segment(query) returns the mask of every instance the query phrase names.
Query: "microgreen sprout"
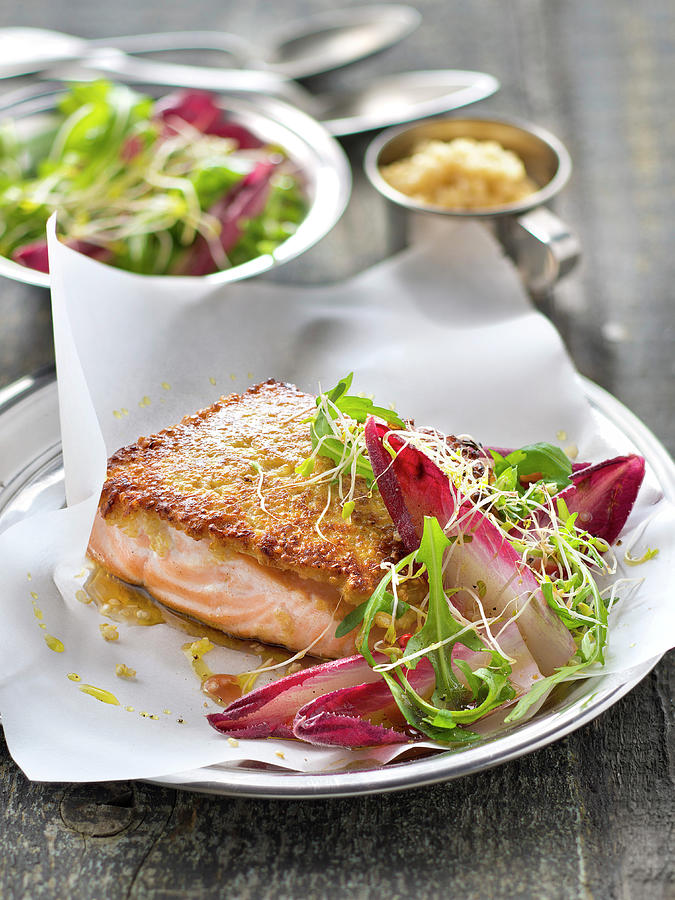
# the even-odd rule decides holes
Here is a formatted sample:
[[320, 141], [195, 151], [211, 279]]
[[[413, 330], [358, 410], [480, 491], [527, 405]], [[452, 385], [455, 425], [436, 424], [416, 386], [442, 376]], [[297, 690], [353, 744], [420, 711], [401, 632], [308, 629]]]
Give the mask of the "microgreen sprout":
[[647, 548], [642, 555], [638, 557], [633, 557], [628, 549], [625, 553], [623, 560], [627, 565], [634, 566], [640, 565], [656, 557], [659, 553], [659, 548]]

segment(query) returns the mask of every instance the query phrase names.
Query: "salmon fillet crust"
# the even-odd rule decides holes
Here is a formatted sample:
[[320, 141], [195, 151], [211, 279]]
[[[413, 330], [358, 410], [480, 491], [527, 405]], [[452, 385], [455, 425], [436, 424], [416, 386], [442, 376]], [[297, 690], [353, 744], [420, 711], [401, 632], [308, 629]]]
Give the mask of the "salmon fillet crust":
[[[110, 458], [88, 553], [116, 576], [143, 586], [161, 602], [234, 635], [303, 650], [315, 641], [312, 653], [335, 658], [353, 653], [355, 632], [339, 640], [334, 637], [335, 626], [353, 607], [368, 598], [383, 576], [381, 563], [399, 561], [405, 551], [377, 490], [369, 494], [366, 482], [357, 484], [355, 503], [350, 522], [345, 521], [335, 487], [312, 483], [295, 473], [295, 466], [312, 452], [308, 421], [315, 409], [315, 397], [271, 379], [239, 395], [229, 395], [172, 427], [120, 449]], [[319, 457], [314, 474], [332, 464]]]

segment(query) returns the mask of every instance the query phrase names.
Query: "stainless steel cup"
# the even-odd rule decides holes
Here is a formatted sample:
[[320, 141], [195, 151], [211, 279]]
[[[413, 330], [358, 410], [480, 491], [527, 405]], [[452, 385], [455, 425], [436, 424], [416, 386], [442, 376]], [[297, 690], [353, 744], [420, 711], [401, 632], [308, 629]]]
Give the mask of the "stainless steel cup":
[[[577, 238], [563, 222], [546, 207], [568, 181], [571, 171], [570, 156], [563, 144], [549, 132], [525, 122], [474, 118], [438, 118], [387, 130], [372, 141], [365, 155], [365, 171], [372, 185], [386, 198], [401, 208], [423, 214], [482, 220], [494, 231], [510, 257], [514, 260], [529, 290], [535, 294], [543, 294], [560, 278], [572, 269], [580, 257], [580, 246]], [[422, 141], [432, 139], [448, 141], [460, 137], [467, 137], [479, 140], [494, 140], [522, 158], [527, 174], [540, 189], [520, 201], [495, 208], [472, 210], [454, 210], [417, 201], [400, 192], [387, 183], [380, 173], [380, 167], [410, 155], [414, 147]]]

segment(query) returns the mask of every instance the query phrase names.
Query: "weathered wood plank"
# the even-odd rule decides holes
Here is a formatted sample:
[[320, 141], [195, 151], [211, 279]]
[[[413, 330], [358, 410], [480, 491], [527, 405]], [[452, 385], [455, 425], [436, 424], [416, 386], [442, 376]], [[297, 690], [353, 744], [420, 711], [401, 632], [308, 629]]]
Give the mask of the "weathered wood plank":
[[57, 890], [66, 897], [215, 897], [230, 894], [245, 898], [319, 896], [439, 896], [446, 891], [470, 898], [523, 896], [561, 898], [594, 897], [667, 897], [672, 788], [660, 697], [670, 698], [675, 667], [672, 660], [662, 663], [634, 692], [590, 726], [558, 744], [494, 770], [449, 783], [390, 796], [293, 803], [199, 796], [137, 784], [74, 787], [30, 785], [7, 759], [2, 765], [1, 896], [52, 897]]
[[[292, 803], [198, 796], [141, 784], [65, 786], [29, 784], [0, 745], [0, 897], [7, 898], [237, 897], [248, 898], [341, 897], [582, 898], [661, 900], [675, 895], [673, 856], [673, 696], [675, 661], [671, 655], [634, 691], [594, 723], [553, 746], [495, 770], [450, 783], [390, 796]], [[417, 0], [425, 25], [403, 44], [376, 59], [316, 80], [316, 87], [356, 86], [383, 72], [447, 66], [488, 70], [502, 79], [503, 91], [475, 111], [532, 118], [559, 134], [573, 154], [576, 172], [557, 209], [579, 231], [586, 255], [583, 267], [556, 290], [549, 309], [580, 369], [624, 399], [675, 451], [674, 313], [675, 256], [671, 249], [675, 223], [675, 130], [671, 124], [675, 64], [675, 9], [669, 0], [603, 0], [556, 3], [545, 0], [475, 0], [470, 4]], [[399, 245], [401, 235], [389, 226], [385, 204], [366, 185], [360, 165], [367, 136], [344, 142], [356, 169], [353, 200], [342, 222], [320, 246], [279, 273], [280, 280], [312, 282], [346, 277], [383, 258]], [[45, 293], [5, 282], [0, 287], [0, 385], [52, 358], [48, 305]], [[25, 23], [96, 35], [157, 29], [157, 8], [132, 1], [73, 0], [66, 7], [39, 0], [18, 10], [0, 7], [0, 26]], [[293, 17], [335, 5], [327, 0], [285, 0], [239, 4], [205, 0], [196, 7], [162, 7], [162, 28], [223, 27], [256, 39]]]

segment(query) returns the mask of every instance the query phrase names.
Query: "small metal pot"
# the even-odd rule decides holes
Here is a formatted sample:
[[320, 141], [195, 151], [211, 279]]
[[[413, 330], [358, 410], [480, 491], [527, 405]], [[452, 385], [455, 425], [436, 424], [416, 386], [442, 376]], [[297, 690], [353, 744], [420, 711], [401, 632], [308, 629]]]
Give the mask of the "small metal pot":
[[[545, 293], [557, 280], [572, 269], [580, 257], [580, 246], [577, 238], [562, 221], [545, 206], [567, 184], [572, 168], [569, 154], [563, 144], [549, 132], [528, 123], [511, 120], [452, 118], [427, 120], [410, 126], [388, 129], [371, 142], [365, 157], [365, 171], [372, 185], [385, 197], [400, 208], [418, 213], [482, 220], [492, 228], [507, 252], [517, 265], [528, 288], [535, 294]], [[495, 208], [472, 210], [454, 210], [417, 201], [400, 192], [387, 183], [380, 173], [380, 167], [409, 156], [420, 142], [429, 139], [449, 141], [461, 137], [496, 141], [522, 158], [528, 176], [539, 186], [538, 190], [520, 201]]]

